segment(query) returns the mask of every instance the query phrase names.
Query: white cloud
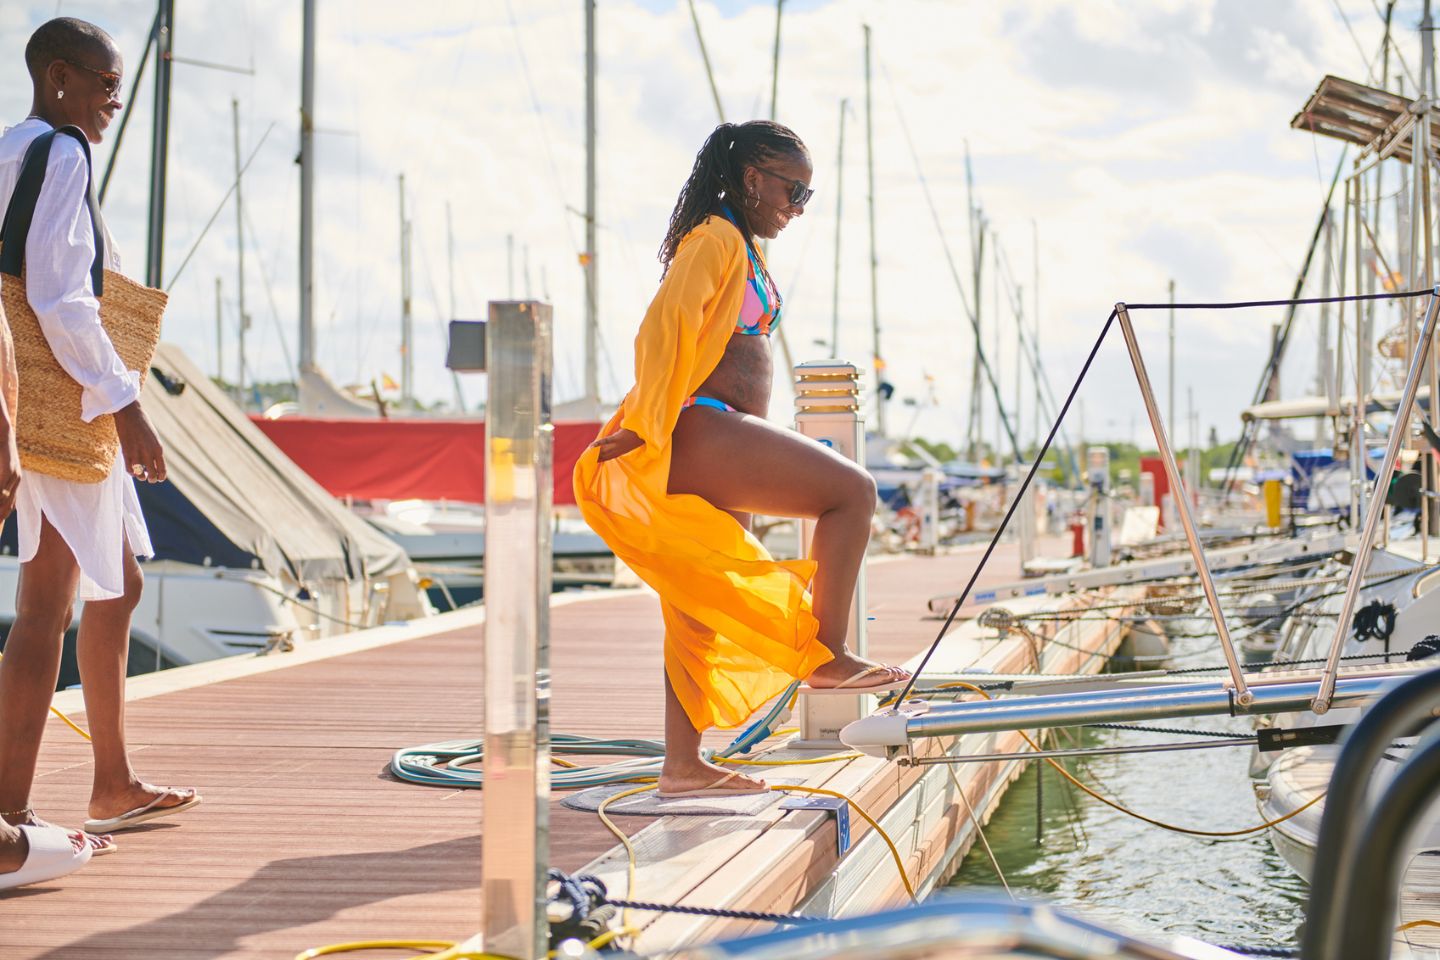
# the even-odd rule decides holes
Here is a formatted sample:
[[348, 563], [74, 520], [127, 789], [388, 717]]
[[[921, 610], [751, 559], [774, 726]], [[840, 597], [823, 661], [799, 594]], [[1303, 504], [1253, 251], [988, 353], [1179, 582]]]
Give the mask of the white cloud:
[[[883, 351], [900, 396], [926, 397], [925, 373], [936, 375], [941, 408], [920, 411], [919, 432], [955, 441], [965, 420], [971, 351], [967, 324], [896, 111], [902, 108], [949, 244], [969, 285], [964, 142], [971, 147], [977, 194], [1022, 284], [1031, 287], [1031, 220], [1039, 225], [1044, 359], [1061, 394], [1114, 300], [1160, 300], [1173, 276], [1183, 297], [1213, 299], [1287, 296], [1338, 150], [1286, 127], [1324, 72], [1365, 79], [1355, 45], [1330, 4], [1231, 0], [945, 3], [928, 0], [835, 0], [786, 6], [780, 75], [779, 116], [803, 135], [815, 154], [817, 199], [770, 255], [789, 308], [784, 329], [798, 360], [830, 336], [839, 98], [848, 97], [840, 317], [842, 352], [868, 366], [870, 319], [863, 132], [862, 22], [875, 29], [874, 123]], [[416, 236], [417, 381], [425, 400], [448, 398], [440, 320], [448, 314], [445, 207], [453, 212], [459, 313], [472, 317], [509, 292], [506, 235], [515, 235], [517, 294], [546, 287], [557, 308], [557, 392], [563, 397], [580, 389], [583, 287], [577, 260], [584, 195], [583, 25], [574, 0], [460, 0], [405, 5], [362, 0], [319, 6], [317, 319], [321, 363], [342, 381], [398, 374], [398, 175], [404, 171]], [[244, 182], [258, 256], [246, 258], [252, 368], [265, 379], [286, 376], [282, 339], [295, 350], [300, 6], [288, 0], [191, 0], [179, 7], [177, 53], [256, 69], [253, 77], [176, 65], [166, 276], [193, 244], [232, 180], [230, 97], [239, 98], [244, 152], [275, 124]], [[695, 150], [717, 120], [685, 2], [607, 0], [599, 9], [600, 281], [604, 392], [613, 400], [628, 386], [633, 332], [659, 276], [654, 253]], [[1179, 331], [1181, 395], [1192, 384], [1205, 420], [1231, 435], [1262, 367], [1271, 317], [1187, 315]], [[773, 5], [700, 0], [698, 13], [730, 120], [768, 113]], [[214, 281], [221, 276], [233, 326], [235, 235], [233, 209], [225, 209], [176, 286], [165, 333], [209, 369], [214, 363]], [[134, 273], [144, 268], [149, 83], [142, 86], [106, 212]], [[49, 0], [0, 7], [0, 117], [18, 121], [29, 107], [20, 54], [30, 29], [56, 10]], [[1139, 407], [1122, 351], [1110, 350], [1084, 392], [1090, 429], [1124, 433]], [[61, 12], [94, 20], [116, 35], [133, 71], [154, 7], [146, 0], [66, 1]], [[1137, 314], [1157, 383], [1163, 382], [1164, 317]], [[1367, 0], [1343, 3], [1361, 42], [1374, 49], [1381, 29]], [[1396, 12], [1397, 37], [1414, 63], [1417, 1]], [[987, 279], [981, 298], [989, 350], [994, 293]], [[1011, 377], [1015, 347], [1006, 339], [995, 366]], [[790, 415], [782, 374], [772, 415]], [[481, 382], [466, 382], [472, 404]]]

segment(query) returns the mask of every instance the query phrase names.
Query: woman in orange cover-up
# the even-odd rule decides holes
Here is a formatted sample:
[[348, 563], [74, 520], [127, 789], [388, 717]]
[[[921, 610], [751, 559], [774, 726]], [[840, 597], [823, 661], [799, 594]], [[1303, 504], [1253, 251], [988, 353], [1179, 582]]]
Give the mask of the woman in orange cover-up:
[[[875, 508], [875, 482], [865, 470], [816, 441], [766, 422], [774, 373], [768, 333], [781, 320], [781, 300], [755, 241], [776, 237], [809, 201], [812, 166], [807, 148], [789, 128], [765, 120], [719, 126], [704, 144], [677, 202], [659, 255], [666, 272], [635, 339], [636, 384], [574, 471], [575, 494], [585, 519], [623, 561], [659, 594], [665, 627], [666, 754], [658, 790], [666, 797], [750, 793], [767, 790], [765, 783], [705, 762], [700, 753], [700, 733], [711, 726], [736, 727], [798, 677], [815, 689], [878, 690], [903, 685], [907, 672], [856, 657], [844, 644], [854, 588]], [[748, 529], [751, 513], [816, 519], [811, 560], [775, 561]]]

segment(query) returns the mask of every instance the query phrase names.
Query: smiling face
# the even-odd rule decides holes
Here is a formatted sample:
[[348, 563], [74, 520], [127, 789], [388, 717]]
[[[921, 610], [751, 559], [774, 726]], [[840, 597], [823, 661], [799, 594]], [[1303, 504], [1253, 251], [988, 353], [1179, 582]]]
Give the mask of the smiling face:
[[46, 108], [43, 118], [57, 126], [68, 124], [80, 127], [92, 144], [100, 143], [106, 130], [122, 106], [120, 99], [123, 71], [123, 59], [113, 44], [89, 44], [69, 57], [52, 61], [45, 72], [47, 90], [41, 94], [41, 102]]
[[774, 239], [792, 219], [803, 214], [805, 204], [809, 199], [813, 167], [809, 157], [786, 154], [772, 157], [760, 164], [745, 167], [743, 176], [746, 196], [743, 205], [747, 225], [755, 236], [765, 239]]

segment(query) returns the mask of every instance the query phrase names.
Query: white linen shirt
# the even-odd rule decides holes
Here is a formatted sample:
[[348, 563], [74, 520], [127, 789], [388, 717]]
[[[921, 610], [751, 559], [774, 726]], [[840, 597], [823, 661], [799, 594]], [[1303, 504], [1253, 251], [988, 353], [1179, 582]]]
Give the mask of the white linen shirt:
[[[95, 254], [92, 220], [85, 199], [88, 170], [82, 146], [68, 136], [58, 136], [53, 143], [26, 246], [26, 294], [46, 339], [60, 366], [82, 386], [82, 419], [88, 422], [101, 415], [115, 413], [140, 396], [140, 374], [126, 370], [100, 323], [90, 273]], [[138, 556], [154, 555], [133, 482], [118, 457], [108, 477], [96, 484], [77, 483], [28, 471], [24, 472], [16, 500], [20, 562], [34, 559], [43, 519], [49, 521], [70, 548], [81, 570], [79, 600], [115, 599], [124, 593], [124, 543]], [[43, 120], [30, 118], [0, 133], [0, 211], [7, 209], [29, 144], [52, 127]], [[106, 234], [108, 268], [119, 271], [119, 257]]]

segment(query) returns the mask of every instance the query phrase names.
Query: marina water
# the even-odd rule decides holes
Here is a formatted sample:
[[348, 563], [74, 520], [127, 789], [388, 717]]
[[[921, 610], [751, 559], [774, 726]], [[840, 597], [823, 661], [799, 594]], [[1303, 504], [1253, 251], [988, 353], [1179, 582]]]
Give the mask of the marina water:
[[[1075, 913], [1143, 935], [1186, 935], [1222, 945], [1297, 946], [1307, 888], [1272, 848], [1265, 830], [1235, 840], [1194, 837], [1161, 829], [1114, 810], [1068, 784], [1047, 764], [1033, 763], [1007, 793], [985, 833], [1016, 898], [1042, 900]], [[1261, 823], [1248, 773], [1249, 745], [1215, 749], [1083, 758], [1062, 761], [1081, 781], [1128, 808], [1165, 822], [1190, 828], [1216, 831], [1246, 828]], [[1084, 728], [1075, 732], [1079, 744], [1060, 731], [1056, 747], [1110, 746], [1184, 740], [1189, 738], [1111, 729]], [[1212, 634], [1174, 637], [1172, 667], [1178, 669], [1223, 663]], [[995, 869], [980, 842], [974, 844], [950, 889], [999, 889]], [[1203, 717], [1156, 722], [1171, 728], [1251, 733], [1251, 721], [1245, 718]], [[1043, 768], [1041, 838], [1037, 845], [1037, 771]], [[1202, 620], [1175, 621], [1179, 630], [1203, 631]]]

